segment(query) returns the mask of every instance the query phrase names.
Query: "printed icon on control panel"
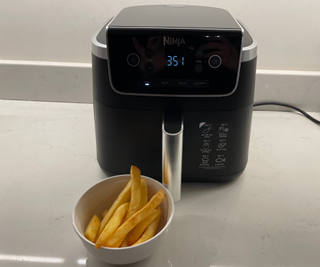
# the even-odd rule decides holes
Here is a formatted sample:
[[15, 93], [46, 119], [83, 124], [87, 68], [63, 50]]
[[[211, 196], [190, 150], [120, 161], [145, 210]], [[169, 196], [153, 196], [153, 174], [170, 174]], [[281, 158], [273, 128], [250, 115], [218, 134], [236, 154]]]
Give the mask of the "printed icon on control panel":
[[217, 158], [215, 161], [218, 163], [226, 162], [226, 158]]
[[208, 164], [209, 160], [209, 155], [203, 155], [202, 159], [202, 163], [204, 164]]
[[213, 128], [209, 127], [207, 128], [204, 130], [203, 129], [203, 133], [208, 134], [206, 133], [210, 133], [208, 132]]
[[227, 125], [223, 124], [219, 127], [218, 131], [219, 135], [219, 138], [222, 138], [227, 137], [227, 133], [229, 132], [229, 128], [227, 128]]
[[205, 153], [209, 153], [210, 151], [209, 146], [209, 142], [205, 142], [204, 141], [203, 146], [202, 152]]
[[226, 146], [226, 143], [219, 143], [218, 146], [218, 148], [222, 149], [223, 148]]

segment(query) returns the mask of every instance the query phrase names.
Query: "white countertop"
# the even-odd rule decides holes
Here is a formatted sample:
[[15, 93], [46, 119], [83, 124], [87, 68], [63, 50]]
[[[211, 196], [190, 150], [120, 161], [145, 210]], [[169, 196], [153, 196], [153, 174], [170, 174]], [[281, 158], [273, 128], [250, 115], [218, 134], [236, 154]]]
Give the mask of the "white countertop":
[[[233, 182], [226, 184], [182, 184], [182, 200], [176, 203], [176, 212], [168, 237], [160, 250], [147, 259], [131, 266], [179, 267], [198, 266], [212, 267], [233, 266], [320, 266], [320, 127], [296, 113], [280, 112], [256, 111], [253, 116], [249, 161], [246, 169], [242, 176]], [[72, 228], [71, 216], [75, 203], [82, 192], [92, 185], [106, 176], [100, 169], [96, 160], [93, 108], [91, 104], [79, 104], [12, 101], [0, 100], [0, 266], [111, 266], [96, 260], [88, 254]], [[319, 120], [320, 113], [312, 113]]]

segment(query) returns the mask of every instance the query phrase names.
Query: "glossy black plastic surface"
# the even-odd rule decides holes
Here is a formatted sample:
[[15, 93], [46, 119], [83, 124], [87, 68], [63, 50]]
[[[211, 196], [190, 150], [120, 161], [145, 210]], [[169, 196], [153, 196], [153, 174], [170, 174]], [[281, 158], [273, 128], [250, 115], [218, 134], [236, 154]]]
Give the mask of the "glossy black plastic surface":
[[194, 30], [185, 31], [181, 30], [137, 29], [118, 29], [110, 28], [107, 32], [110, 79], [111, 84], [114, 90], [121, 94], [173, 95], [177, 96], [184, 95], [215, 95], [219, 96], [231, 94], [236, 89], [239, 71], [239, 65], [242, 47], [242, 30]]

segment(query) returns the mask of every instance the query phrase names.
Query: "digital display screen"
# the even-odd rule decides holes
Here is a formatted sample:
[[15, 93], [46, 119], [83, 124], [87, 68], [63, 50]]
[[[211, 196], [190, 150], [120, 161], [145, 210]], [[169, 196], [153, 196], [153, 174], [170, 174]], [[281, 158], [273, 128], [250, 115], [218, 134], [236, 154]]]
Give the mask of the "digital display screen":
[[107, 40], [110, 81], [115, 90], [120, 93], [160, 95], [227, 95], [232, 93], [236, 87], [239, 71], [240, 58], [242, 45], [242, 33], [239, 31], [226, 31], [222, 32], [216, 31], [187, 31], [137, 30], [109, 29], [107, 33]]
[[178, 65], [184, 66], [184, 57], [181, 57], [181, 59], [177, 58], [179, 57], [177, 56], [168, 55], [167, 57], [168, 63], [167, 65], [168, 67], [173, 66], [173, 67], [180, 66]]

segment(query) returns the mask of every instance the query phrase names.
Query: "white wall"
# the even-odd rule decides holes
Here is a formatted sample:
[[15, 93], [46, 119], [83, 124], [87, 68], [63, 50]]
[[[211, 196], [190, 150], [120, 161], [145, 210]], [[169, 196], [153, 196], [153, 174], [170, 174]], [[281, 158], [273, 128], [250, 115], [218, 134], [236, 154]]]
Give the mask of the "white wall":
[[91, 39], [94, 32], [105, 22], [107, 18], [116, 14], [124, 7], [132, 5], [171, 3], [213, 6], [225, 8], [238, 19], [247, 25], [258, 41], [258, 69], [320, 71], [320, 0], [314, 0], [242, 0], [234, 1], [218, 0], [214, 1], [206, 0], [199, 1], [181, 0], [170, 1], [166, 0], [157, 1], [153, 0], [121, 0], [115, 1], [103, 0], [0, 0], [0, 60], [21, 60], [90, 63]]

